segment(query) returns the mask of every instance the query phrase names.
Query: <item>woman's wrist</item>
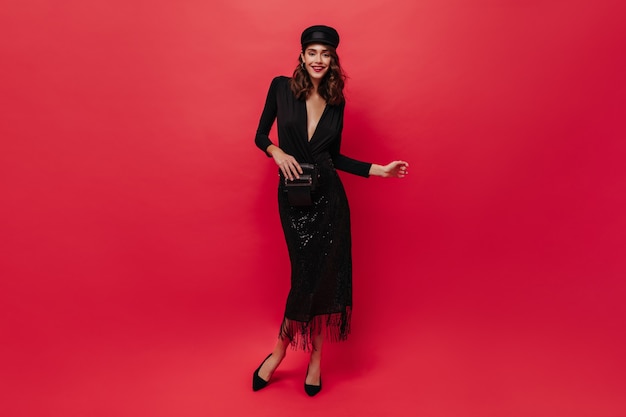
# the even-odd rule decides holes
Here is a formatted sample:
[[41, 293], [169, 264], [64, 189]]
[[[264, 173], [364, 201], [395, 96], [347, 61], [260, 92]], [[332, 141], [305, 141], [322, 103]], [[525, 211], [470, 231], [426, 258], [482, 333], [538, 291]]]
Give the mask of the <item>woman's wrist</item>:
[[271, 156], [273, 156], [273, 153], [279, 148], [273, 144], [270, 144], [266, 149], [266, 153]]
[[384, 173], [383, 168], [381, 165], [375, 164], [371, 164], [369, 172], [370, 177], [371, 176], [382, 176]]

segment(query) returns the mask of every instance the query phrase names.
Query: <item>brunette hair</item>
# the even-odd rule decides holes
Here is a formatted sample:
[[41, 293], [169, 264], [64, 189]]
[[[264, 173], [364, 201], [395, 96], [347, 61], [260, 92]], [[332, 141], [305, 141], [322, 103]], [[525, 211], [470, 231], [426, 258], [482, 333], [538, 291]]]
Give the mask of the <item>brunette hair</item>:
[[[329, 105], [338, 105], [343, 104], [345, 100], [343, 92], [346, 77], [340, 65], [339, 58], [334, 47], [328, 45], [327, 47], [331, 58], [329, 68], [318, 87], [318, 93]], [[306, 100], [313, 88], [313, 85], [307, 71], [304, 67], [301, 55], [299, 55], [298, 61], [298, 65], [295, 69], [292, 77], [290, 81], [290, 86], [293, 93], [298, 100]]]

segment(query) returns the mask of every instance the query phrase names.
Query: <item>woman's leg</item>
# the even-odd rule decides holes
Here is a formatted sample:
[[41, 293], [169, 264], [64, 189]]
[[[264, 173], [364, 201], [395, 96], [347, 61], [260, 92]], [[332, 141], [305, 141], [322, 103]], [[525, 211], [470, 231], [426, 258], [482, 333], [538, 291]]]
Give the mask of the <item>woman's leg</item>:
[[321, 361], [322, 349], [324, 338], [323, 332], [313, 337], [312, 350], [306, 378], [305, 383], [308, 385], [312, 385], [317, 386], [321, 385]]
[[[281, 330], [279, 337], [270, 357], [264, 362], [259, 370], [258, 374], [263, 380], [268, 381], [270, 380], [272, 375], [282, 361], [286, 354], [286, 351], [290, 343], [291, 339], [285, 336]], [[288, 324], [288, 320], [284, 318], [283, 328]]]

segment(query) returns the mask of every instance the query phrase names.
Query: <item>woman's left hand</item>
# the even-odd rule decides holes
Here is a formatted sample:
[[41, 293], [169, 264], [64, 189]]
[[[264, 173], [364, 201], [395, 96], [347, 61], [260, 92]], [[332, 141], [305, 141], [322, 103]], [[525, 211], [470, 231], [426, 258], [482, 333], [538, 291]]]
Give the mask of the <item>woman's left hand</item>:
[[385, 178], [404, 178], [408, 173], [408, 168], [409, 164], [404, 161], [395, 161], [383, 166], [375, 164], [374, 163], [370, 169], [370, 175], [376, 175]]

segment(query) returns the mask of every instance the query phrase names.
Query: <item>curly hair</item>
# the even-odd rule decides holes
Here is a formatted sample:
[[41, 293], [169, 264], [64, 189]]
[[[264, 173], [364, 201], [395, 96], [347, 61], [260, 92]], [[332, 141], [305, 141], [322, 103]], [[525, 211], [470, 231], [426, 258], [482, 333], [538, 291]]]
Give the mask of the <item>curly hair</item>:
[[[346, 77], [340, 65], [339, 58], [334, 47], [328, 46], [328, 51], [331, 58], [329, 68], [318, 87], [318, 93], [329, 105], [339, 105], [345, 102], [343, 91]], [[298, 56], [298, 65], [295, 69], [292, 77], [290, 81], [290, 86], [293, 93], [298, 100], [306, 100], [313, 89], [313, 85], [309, 75], [304, 67], [301, 55]]]

